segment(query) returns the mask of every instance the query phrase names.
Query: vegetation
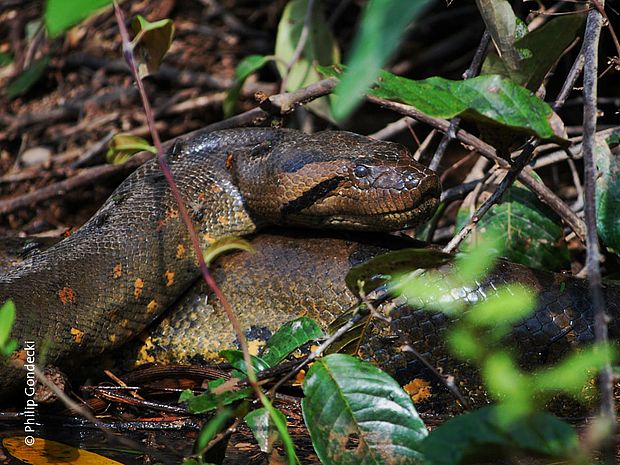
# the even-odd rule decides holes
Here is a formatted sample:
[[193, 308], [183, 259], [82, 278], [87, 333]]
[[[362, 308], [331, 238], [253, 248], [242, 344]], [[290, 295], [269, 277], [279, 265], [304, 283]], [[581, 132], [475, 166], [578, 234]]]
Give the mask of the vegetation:
[[[280, 444], [290, 465], [300, 462], [284, 413], [273, 405], [276, 387], [267, 393], [257, 381], [267, 371], [289, 366], [286, 380], [307, 369], [302, 384], [302, 413], [315, 450], [322, 464], [403, 464], [454, 465], [505, 454], [542, 456], [566, 463], [588, 463], [610, 432], [594, 444], [581, 441], [572, 425], [544, 410], [548, 402], [560, 394], [583, 400], [583, 391], [600, 372], [606, 372], [616, 353], [604, 339], [543, 370], [525, 371], [519, 367], [518, 356], [504, 347], [504, 338], [535, 309], [536, 294], [521, 286], [498, 287], [488, 300], [472, 303], [448, 298], [454, 290], [473, 286], [484, 279], [499, 257], [544, 270], [566, 270], [571, 260], [560, 219], [572, 228], [572, 235], [582, 239], [595, 226], [612, 260], [618, 252], [620, 204], [617, 177], [618, 132], [583, 140], [592, 145], [602, 175], [596, 178], [597, 199], [585, 197], [585, 202], [597, 202], [596, 224], [584, 223], [527, 168], [537, 147], [547, 143], [566, 151], [572, 143], [558, 114], [566, 95], [548, 103], [543, 98], [545, 85], [560, 59], [584, 33], [584, 17], [599, 15], [596, 7], [586, 15], [571, 10], [530, 31], [505, 0], [477, 1], [487, 30], [467, 79], [452, 80], [437, 75], [416, 81], [382, 69], [394, 57], [411, 23], [422, 22], [431, 2], [420, 0], [367, 1], [343, 64], [338, 43], [323, 15], [323, 1], [290, 0], [282, 10], [273, 54], [249, 54], [236, 65], [235, 80], [222, 103], [224, 115], [233, 116], [245, 82], [266, 67], [279, 72], [282, 91], [294, 92], [320, 82], [328, 88], [302, 99], [308, 110], [334, 125], [343, 124], [365, 99], [402, 112], [449, 134], [445, 142], [458, 138], [495, 161], [507, 176], [485, 177], [462, 206], [456, 218], [457, 231], [477, 227], [476, 233], [446, 245], [445, 252], [459, 251], [451, 272], [439, 272], [408, 258], [407, 251], [400, 251], [352, 269], [346, 281], [362, 302], [347, 324], [335, 333], [341, 337], [355, 324], [382, 309], [371, 294], [378, 289], [392, 297], [405, 296], [409, 303], [421, 301], [429, 312], [440, 312], [457, 320], [445, 338], [453, 355], [476, 367], [494, 404], [458, 415], [430, 431], [408, 393], [389, 375], [367, 362], [348, 354], [323, 354], [336, 339], [307, 317], [284, 324], [259, 356], [252, 356], [245, 350], [220, 353], [234, 369], [230, 378], [211, 381], [203, 394], [185, 391], [178, 400], [194, 414], [212, 413], [196, 440], [194, 451], [184, 464], [211, 463], [211, 449], [242, 421], [248, 425], [260, 447], [277, 464]], [[123, 48], [142, 76], [155, 73], [174, 39], [172, 20], [149, 21], [138, 16], [131, 24], [136, 38]], [[43, 18], [49, 35], [54, 38], [110, 2], [48, 0]], [[50, 58], [45, 54], [12, 80], [5, 91], [10, 100], [27, 94], [44, 74]], [[158, 151], [138, 136], [117, 133], [110, 144], [108, 163], [123, 163], [140, 150]], [[8, 301], [0, 310], [0, 349], [6, 356], [15, 349], [9, 330], [16, 311]], [[289, 356], [317, 341], [322, 345], [291, 366]], [[480, 138], [456, 135], [460, 123], [479, 129]], [[583, 38], [584, 44], [576, 62], [598, 45]], [[233, 240], [219, 246], [224, 250], [249, 247]], [[427, 237], [432, 238], [439, 216], [426, 226]], [[563, 88], [569, 93], [576, 83], [569, 75]], [[478, 196], [483, 188], [493, 192], [488, 202]], [[293, 110], [282, 106], [278, 119]], [[431, 252], [424, 260], [439, 264]], [[434, 154], [440, 164], [443, 147]], [[599, 271], [590, 267], [587, 274], [594, 277]]]

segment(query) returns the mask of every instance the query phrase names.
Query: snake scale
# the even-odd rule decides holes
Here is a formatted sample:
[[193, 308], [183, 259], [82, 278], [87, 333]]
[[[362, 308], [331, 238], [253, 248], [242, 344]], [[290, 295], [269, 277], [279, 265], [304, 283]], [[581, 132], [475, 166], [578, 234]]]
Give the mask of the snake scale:
[[[175, 202], [156, 162], [152, 160], [140, 167], [121, 184], [93, 217], [74, 234], [44, 252], [34, 254], [0, 277], [0, 301], [13, 300], [18, 311], [12, 334], [20, 346], [0, 368], [0, 396], [5, 396], [20, 385], [25, 373], [19, 366], [29, 362], [26, 348], [35, 347], [38, 361], [63, 367], [82, 363], [89, 358], [121, 345], [144, 329], [194, 281], [199, 273], [196, 260]], [[251, 234], [268, 225], [285, 225], [374, 230], [393, 230], [412, 226], [428, 218], [436, 208], [441, 188], [437, 175], [415, 161], [402, 145], [374, 140], [347, 132], [327, 131], [311, 135], [288, 129], [248, 128], [197, 134], [186, 140], [179, 139], [166, 156], [204, 247], [222, 237]]]
[[[309, 136], [292, 130], [242, 129], [201, 135], [178, 143], [167, 156], [205, 245], [229, 234], [250, 235], [267, 225], [294, 225], [375, 230], [402, 228], [423, 221], [434, 211], [439, 194], [439, 182], [433, 173], [415, 163], [400, 145], [373, 141], [350, 133], [324, 132]], [[36, 253], [0, 279], [0, 298], [14, 297], [19, 311], [15, 334], [19, 341], [35, 337], [39, 348], [49, 342], [46, 361], [62, 365], [72, 359], [79, 361], [118, 346], [147, 326], [194, 281], [198, 272], [183, 225], [156, 165], [152, 162], [141, 167], [120, 186], [94, 217], [79, 231], [48, 251]], [[410, 246], [408, 242], [390, 235], [313, 232], [284, 232], [278, 227], [275, 232], [260, 234], [251, 239], [257, 253], [237, 252], [220, 258], [211, 271], [236, 312], [249, 339], [261, 344], [282, 322], [307, 314], [325, 326], [357, 300], [347, 288], [343, 278], [351, 267], [389, 250]], [[539, 294], [538, 306], [532, 316], [516, 326], [506, 342], [520, 350], [523, 365], [532, 367], [557, 359], [574, 346], [593, 340], [591, 307], [585, 281], [563, 275], [541, 272], [500, 261], [485, 280], [470, 288], [453, 290], [454, 297], [474, 301], [491, 296], [497, 286], [507, 283], [526, 284]], [[398, 349], [404, 339], [433, 365], [456, 377], [463, 392], [476, 404], [487, 400], [474, 369], [451, 358], [442, 341], [450, 320], [442, 314], [430, 313], [419, 307], [400, 306], [390, 310], [391, 323], [373, 322], [361, 340], [360, 352], [396, 376], [405, 385], [413, 376], [437, 383], [435, 377], [417, 360]], [[223, 312], [203, 283], [191, 287], [152, 331], [140, 352], [141, 360], [172, 363], [212, 360], [220, 349], [234, 347], [237, 341]], [[620, 312], [620, 287], [610, 282], [605, 290], [610, 315]], [[3, 366], [1, 395], [18, 385], [21, 371]], [[619, 338], [620, 331], [615, 317], [610, 323], [610, 337]], [[447, 398], [445, 392], [434, 395], [439, 403]]]

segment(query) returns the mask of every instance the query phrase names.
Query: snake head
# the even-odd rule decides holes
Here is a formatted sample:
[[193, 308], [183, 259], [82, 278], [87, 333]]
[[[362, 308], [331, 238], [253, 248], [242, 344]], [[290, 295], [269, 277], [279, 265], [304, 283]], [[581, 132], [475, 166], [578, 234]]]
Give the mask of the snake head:
[[[274, 224], [369, 230], [397, 230], [415, 226], [430, 218], [438, 206], [441, 188], [438, 176], [432, 171], [415, 161], [407, 149], [399, 144], [375, 140], [349, 132], [329, 131], [308, 135], [293, 131], [280, 130], [278, 135], [254, 150], [247, 165], [255, 167], [236, 179], [250, 209]], [[255, 158], [261, 158], [261, 169]]]

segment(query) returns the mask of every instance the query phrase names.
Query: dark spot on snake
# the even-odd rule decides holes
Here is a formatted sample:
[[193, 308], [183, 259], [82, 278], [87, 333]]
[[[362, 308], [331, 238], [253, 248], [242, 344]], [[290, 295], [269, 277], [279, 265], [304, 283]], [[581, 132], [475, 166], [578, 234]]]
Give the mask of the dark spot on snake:
[[384, 250], [383, 248], [371, 246], [370, 245], [366, 247], [360, 247], [352, 251], [349, 257], [349, 265], [354, 266], [364, 263], [372, 258]]
[[272, 149], [272, 145], [271, 140], [267, 140], [253, 147], [250, 151], [250, 156], [253, 158], [262, 158], [270, 153]]
[[272, 331], [265, 327], [251, 326], [246, 332], [246, 337], [249, 341], [256, 340], [260, 340], [265, 341], [272, 337]]
[[174, 141], [173, 145], [169, 151], [168, 152], [168, 157], [169, 159], [176, 158], [181, 154], [186, 144], [184, 141], [179, 138]]
[[308, 150], [294, 154], [286, 160], [282, 162], [281, 169], [283, 172], [292, 173], [298, 171], [308, 164], [324, 161], [325, 157], [322, 153], [312, 150]]
[[335, 176], [331, 178], [323, 181], [306, 191], [300, 196], [284, 205], [281, 209], [281, 212], [284, 216], [297, 213], [315, 204], [319, 200], [323, 198], [333, 191], [339, 186], [341, 182], [345, 181], [347, 178], [343, 176]]
[[202, 222], [202, 221], [205, 217], [205, 213], [203, 209], [197, 209], [199, 210], [194, 210], [192, 213], [192, 220], [196, 222]]
[[108, 211], [104, 211], [97, 216], [96, 215], [94, 224], [96, 228], [100, 228], [105, 224], [108, 219], [110, 214]]

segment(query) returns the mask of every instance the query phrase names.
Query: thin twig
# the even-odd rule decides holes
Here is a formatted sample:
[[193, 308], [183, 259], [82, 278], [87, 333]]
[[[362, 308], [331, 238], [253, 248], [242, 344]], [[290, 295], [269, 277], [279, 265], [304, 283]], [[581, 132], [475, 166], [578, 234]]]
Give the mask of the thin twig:
[[71, 410], [85, 418], [98, 427], [102, 427], [103, 425], [92, 413], [91, 411], [76, 403], [63, 391], [45, 376], [45, 375], [38, 366], [34, 366], [34, 373], [40, 383], [53, 392], [53, 394]]
[[316, 359], [336, 341], [339, 339], [365, 316], [366, 314], [359, 311], [359, 306], [358, 308], [358, 312], [353, 315], [349, 321], [342, 326], [314, 350], [307, 357], [284, 376], [270, 389], [270, 394], [273, 395], [284, 383], [290, 379], [305, 366], [306, 366]]
[[[461, 118], [457, 116], [450, 121], [450, 125], [448, 130], [444, 135], [437, 148], [429, 165], [429, 169], [436, 170], [440, 166], [442, 158], [450, 142], [455, 138], [455, 134], [460, 122]], [[482, 38], [469, 67], [463, 75], [463, 79], [466, 80], [471, 78], [478, 74], [479, 70], [491, 37], [489, 31], [485, 28]]]
[[119, 174], [127, 174], [145, 161], [153, 156], [142, 153], [134, 156], [126, 163], [122, 165], [104, 165], [98, 166], [85, 170], [79, 174], [67, 179], [46, 186], [36, 191], [0, 201], [0, 215], [9, 213], [16, 210], [34, 205], [50, 199], [64, 195], [68, 192], [79, 188], [91, 185], [96, 180], [98, 181]]
[[[585, 59], [584, 66], [584, 85], [583, 148], [585, 191], [584, 206], [587, 238], [586, 243], [587, 258], [586, 263], [590, 295], [594, 314], [594, 325], [595, 339], [598, 344], [608, 344], [608, 331], [607, 322], [609, 317], [605, 312], [605, 306], [601, 283], [599, 242], [596, 225], [596, 199], [595, 184], [597, 173], [594, 154], [597, 120], [597, 83], [598, 61], [598, 46], [603, 19], [598, 9], [594, 9], [589, 12], [586, 25], [583, 50]], [[600, 409], [600, 417], [609, 431], [602, 440], [602, 448], [603, 458], [606, 463], [615, 463], [615, 449], [613, 445], [613, 432], [615, 424], [615, 409], [614, 405], [611, 363], [607, 358], [599, 376], [601, 394]]]
[[410, 352], [428, 369], [432, 372], [435, 376], [450, 392], [461, 404], [465, 410], [471, 410], [471, 406], [469, 402], [462, 394], [454, 382], [452, 376], [447, 376], [443, 375], [431, 364], [427, 361], [425, 357], [421, 354], [410, 344], [406, 344], [400, 348], [405, 352]]
[[[517, 175], [517, 179], [524, 184], [537, 195], [540, 199], [554, 210], [571, 228], [581, 240], [585, 242], [585, 224], [557, 195], [533, 176], [533, 172], [529, 167], [525, 167], [523, 171]], [[445, 119], [434, 118], [424, 114], [412, 106], [379, 98], [368, 94], [367, 100], [381, 106], [395, 111], [401, 114], [410, 116], [420, 121], [430, 125], [442, 131], [447, 131], [450, 123]], [[501, 167], [506, 169], [510, 167], [509, 163], [497, 155], [495, 149], [485, 142], [460, 128], [456, 134], [456, 139], [475, 149], [486, 158], [495, 162]]]
[[471, 217], [467, 225], [461, 229], [457, 235], [441, 250], [446, 253], [452, 253], [462, 241], [474, 228], [480, 220], [494, 204], [498, 203], [506, 191], [513, 183], [517, 178], [522, 169], [526, 166], [535, 147], [535, 142], [527, 146], [519, 157], [515, 161], [491, 196], [481, 205]]
[[604, 19], [604, 24], [608, 29], [610, 33], [613, 42], [616, 49], [617, 56], [620, 57], [620, 43], [613, 27], [605, 11], [604, 6], [604, 0], [601, 1], [597, 0], [591, 0], [592, 3]]
[[[208, 132], [245, 126], [257, 126], [265, 123], [274, 115], [283, 115], [292, 112], [297, 106], [328, 94], [335, 86], [338, 80], [330, 78], [310, 85], [291, 93], [277, 94], [265, 99], [261, 105], [267, 109], [258, 107], [227, 119], [212, 124], [184, 135], [183, 138], [191, 138]], [[139, 152], [123, 165], [106, 165], [89, 168], [70, 178], [47, 186], [39, 190], [8, 199], [0, 200], [0, 215], [5, 214], [46, 201], [50, 199], [64, 195], [70, 191], [90, 185], [96, 180], [100, 180], [118, 174], [127, 174], [140, 165], [154, 156], [148, 152]], [[163, 143], [163, 149], [166, 150], [173, 145], [174, 140], [170, 140]]]
[[409, 117], [403, 117], [393, 122], [389, 123], [384, 127], [378, 131], [368, 135], [368, 137], [375, 139], [381, 140], [385, 140], [390, 138], [411, 126], [412, 125], [417, 123], [417, 121]]
[[249, 381], [255, 391], [260, 395], [260, 389], [256, 383], [256, 375], [252, 364], [246, 339], [242, 329], [230, 305], [208, 270], [202, 251], [202, 248], [190, 216], [169, 167], [155, 123], [152, 110], [142, 81], [139, 76], [133, 54], [133, 50], [125, 24], [123, 14], [118, 4], [114, 1], [114, 9], [122, 40], [123, 53], [139, 91], [154, 144], [157, 150], [157, 160], [161, 170], [169, 186], [171, 193], [177, 204], [180, 216], [188, 232], [192, 246], [197, 257], [201, 273], [205, 281], [223, 307], [239, 341], [243, 354]]

